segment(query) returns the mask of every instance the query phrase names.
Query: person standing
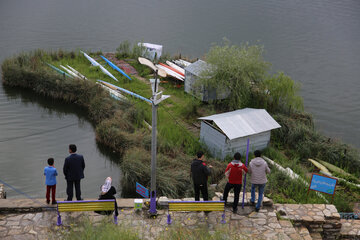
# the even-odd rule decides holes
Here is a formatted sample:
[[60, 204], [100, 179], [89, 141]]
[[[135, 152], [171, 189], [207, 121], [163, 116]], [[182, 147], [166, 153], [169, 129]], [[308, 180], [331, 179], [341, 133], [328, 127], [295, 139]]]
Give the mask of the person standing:
[[208, 197], [207, 178], [210, 175], [212, 166], [207, 167], [206, 164], [204, 166], [204, 153], [200, 150], [197, 154], [197, 159], [192, 160], [191, 169], [191, 173], [194, 185], [195, 199], [195, 201], [200, 201], [200, 191], [201, 193], [204, 201], [208, 201]]
[[261, 206], [266, 183], [267, 183], [267, 179], [266, 174], [270, 174], [270, 170], [266, 162], [262, 157], [261, 159], [261, 151], [257, 149], [254, 153], [255, 157], [256, 158], [252, 159], [249, 165], [249, 172], [251, 175], [251, 205], [255, 206], [255, 192], [257, 187], [258, 189], [258, 200], [255, 209], [256, 212], [258, 212]]
[[49, 166], [45, 167], [44, 170], [44, 174], [46, 177], [45, 183], [46, 185], [46, 203], [49, 204], [50, 202], [50, 190], [51, 192], [52, 204], [56, 204], [58, 202], [55, 200], [56, 190], [56, 177], [58, 174], [56, 169], [54, 166], [54, 160], [53, 158], [49, 158], [47, 161], [47, 162]]
[[65, 178], [67, 182], [67, 190], [66, 188], [67, 196], [67, 201], [72, 201], [73, 195], [73, 186], [75, 186], [76, 195], [76, 199], [78, 200], [82, 200], [81, 196], [80, 181], [80, 180], [84, 178], [85, 161], [82, 155], [76, 153], [77, 149], [76, 145], [74, 144], [70, 144], [69, 146], [69, 150], [70, 156], [68, 156], [65, 160], [63, 168], [63, 172], [65, 176]]
[[223, 197], [224, 202], [225, 200], [225, 204], [226, 206], [228, 194], [231, 189], [234, 188], [234, 196], [233, 209], [233, 213], [237, 213], [237, 208], [239, 200], [239, 195], [241, 190], [242, 184], [242, 177], [243, 171], [248, 173], [248, 170], [246, 166], [241, 162], [241, 154], [237, 151], [234, 155], [234, 160], [228, 164], [228, 165], [225, 171], [225, 176], [229, 177], [228, 178], [228, 181], [225, 187]]

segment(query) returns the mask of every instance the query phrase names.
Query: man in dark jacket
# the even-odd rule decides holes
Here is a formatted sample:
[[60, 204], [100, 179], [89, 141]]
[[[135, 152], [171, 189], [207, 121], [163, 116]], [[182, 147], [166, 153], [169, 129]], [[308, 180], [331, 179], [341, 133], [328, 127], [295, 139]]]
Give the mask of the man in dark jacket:
[[212, 166], [207, 167], [205, 163], [203, 162], [204, 160], [204, 153], [200, 150], [197, 154], [197, 159], [194, 159], [191, 165], [191, 173], [194, 185], [195, 199], [195, 201], [200, 201], [200, 191], [201, 191], [203, 198], [204, 201], [208, 201], [207, 177], [210, 175]]
[[73, 195], [73, 185], [75, 185], [76, 196], [77, 200], [81, 200], [80, 180], [85, 177], [84, 176], [84, 172], [85, 164], [83, 156], [79, 154], [76, 154], [77, 148], [75, 144], [70, 144], [69, 146], [69, 150], [70, 156], [68, 156], [65, 160], [63, 168], [63, 172], [67, 181], [67, 201], [72, 201]]

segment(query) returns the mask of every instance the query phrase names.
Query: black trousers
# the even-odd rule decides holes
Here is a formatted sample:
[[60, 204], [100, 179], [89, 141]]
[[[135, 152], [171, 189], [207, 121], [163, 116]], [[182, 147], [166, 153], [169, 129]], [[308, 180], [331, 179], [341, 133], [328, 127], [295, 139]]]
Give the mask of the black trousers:
[[67, 187], [66, 191], [68, 196], [67, 199], [68, 201], [72, 201], [73, 197], [73, 186], [75, 185], [76, 198], [77, 200], [81, 200], [81, 195], [80, 184], [80, 180], [77, 180], [73, 181], [67, 180]]
[[207, 184], [194, 184], [195, 200], [196, 201], [200, 201], [200, 191], [201, 191], [203, 198], [204, 201], [207, 201], [208, 199], [208, 193]]
[[227, 200], [228, 194], [231, 189], [234, 188], [234, 199], [233, 208], [234, 210], [237, 209], [238, 204], [239, 200], [239, 195], [241, 190], [242, 184], [230, 184], [228, 181], [227, 183], [224, 190], [223, 199], [225, 202], [226, 204]]

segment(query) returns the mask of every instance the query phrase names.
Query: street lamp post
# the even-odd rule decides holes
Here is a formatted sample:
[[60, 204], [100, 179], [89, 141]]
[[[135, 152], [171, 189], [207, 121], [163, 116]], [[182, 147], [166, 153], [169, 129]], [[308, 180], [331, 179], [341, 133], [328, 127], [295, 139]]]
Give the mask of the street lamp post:
[[158, 69], [151, 61], [143, 57], [139, 57], [138, 60], [140, 63], [149, 67], [154, 70], [155, 74], [155, 79], [150, 79], [152, 87], [152, 133], [151, 156], [151, 180], [150, 203], [150, 209], [149, 213], [154, 216], [157, 214], [156, 205], [156, 163], [157, 141], [157, 112], [158, 104], [169, 97], [171, 95], [162, 95], [162, 91], [158, 92], [158, 76], [165, 77], [167, 76], [166, 72], [162, 69]]
[[162, 95], [162, 91], [158, 92], [157, 93], [158, 87], [158, 70], [156, 70], [155, 73], [155, 79], [151, 79], [150, 81], [153, 80], [152, 83], [152, 88], [153, 92], [152, 99], [152, 130], [151, 153], [151, 181], [150, 204], [150, 212], [149, 210], [150, 215], [155, 215], [157, 214], [156, 205], [156, 164], [157, 142], [157, 112], [158, 104], [162, 101], [171, 96], [167, 95]]

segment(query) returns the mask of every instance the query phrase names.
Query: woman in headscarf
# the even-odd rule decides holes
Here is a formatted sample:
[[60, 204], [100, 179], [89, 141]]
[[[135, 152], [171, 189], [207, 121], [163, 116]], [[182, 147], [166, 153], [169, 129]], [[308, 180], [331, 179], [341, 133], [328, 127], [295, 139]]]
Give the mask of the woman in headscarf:
[[[101, 193], [99, 196], [99, 200], [115, 199], [115, 216], [118, 216], [118, 208], [115, 195], [116, 194], [116, 190], [114, 186], [112, 186], [112, 181], [111, 177], [107, 177], [104, 184], [101, 187]], [[114, 212], [112, 211], [96, 211], [96, 213], [108, 215], [110, 215]]]

